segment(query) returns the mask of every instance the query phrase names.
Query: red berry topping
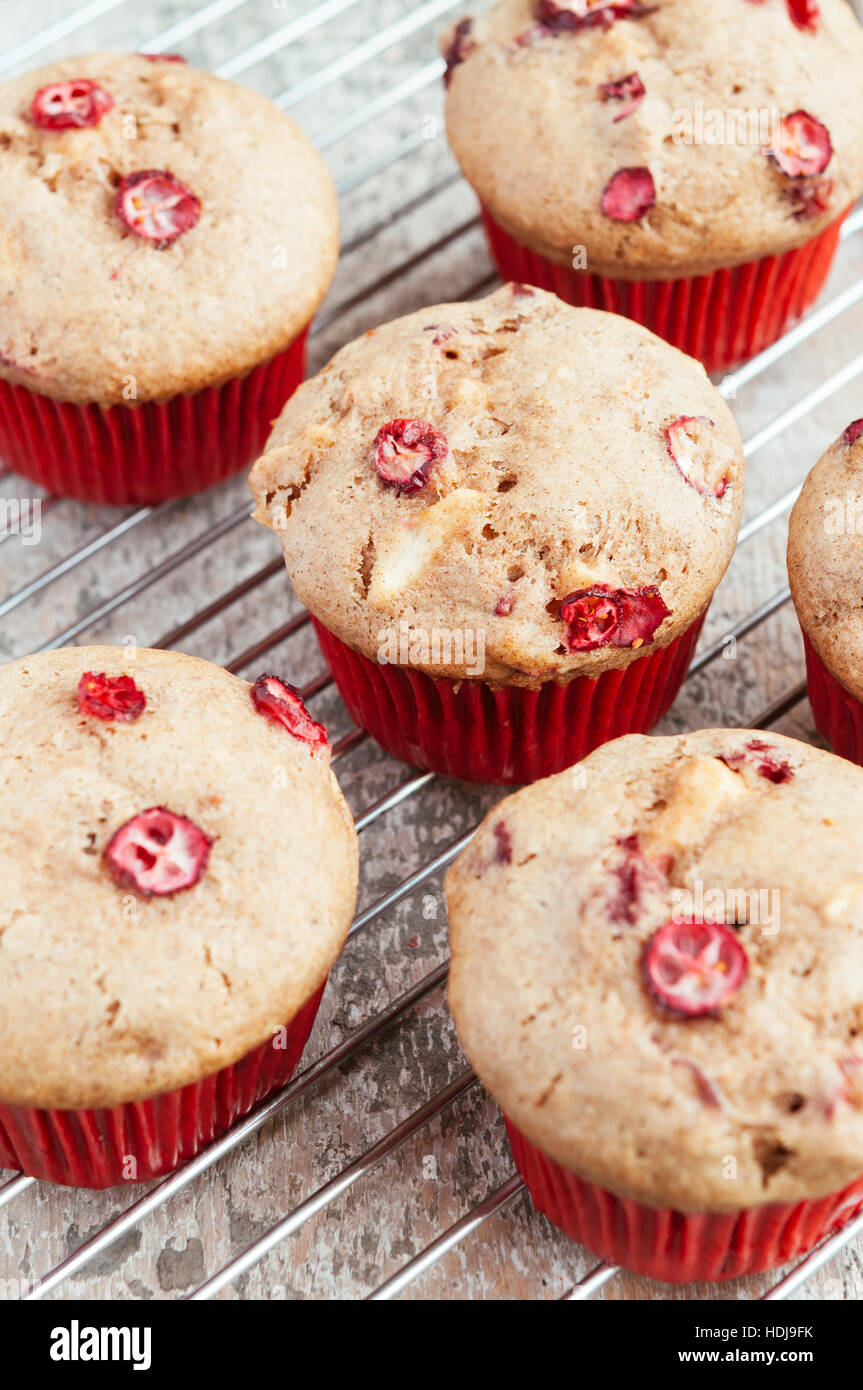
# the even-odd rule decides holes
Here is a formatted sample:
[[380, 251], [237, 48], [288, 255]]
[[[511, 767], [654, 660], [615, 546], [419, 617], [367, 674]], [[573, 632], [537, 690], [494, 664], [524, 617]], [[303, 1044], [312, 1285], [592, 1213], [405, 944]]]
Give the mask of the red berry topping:
[[264, 674], [259, 677], [251, 688], [251, 698], [258, 711], [281, 725], [294, 737], [309, 744], [313, 749], [319, 746], [328, 746], [328, 734], [325, 727], [313, 720], [305, 706], [298, 690], [274, 675]]
[[592, 588], [576, 591], [563, 600], [559, 614], [566, 627], [566, 646], [569, 653], [586, 652], [605, 646], [638, 648], [652, 639], [657, 629], [670, 612], [655, 585], [632, 590], [614, 589], [606, 585], [597, 585]]
[[115, 210], [119, 219], [130, 231], [144, 239], [154, 243], [157, 249], [164, 249], [198, 222], [201, 210], [200, 199], [168, 170], [144, 170], [132, 174], [123, 179], [118, 188], [115, 201]]
[[167, 896], [192, 887], [200, 880], [207, 866], [212, 840], [193, 822], [162, 807], [153, 807], [142, 812], [128, 821], [117, 830], [105, 849], [104, 856], [108, 867], [118, 884], [131, 886], [144, 896]]
[[383, 482], [410, 496], [425, 487], [430, 472], [435, 463], [448, 454], [448, 444], [444, 434], [426, 421], [412, 419], [396, 419], [383, 426], [379, 431], [373, 443], [373, 465]]
[[797, 29], [815, 33], [819, 28], [821, 16], [819, 7], [815, 0], [786, 0], [787, 7], [791, 18]]
[[591, 27], [609, 27], [620, 19], [637, 19], [654, 11], [658, 6], [648, 6], [636, 0], [615, 0], [614, 4], [606, 0], [537, 0], [537, 16], [541, 24], [553, 32], [577, 31]]
[[798, 110], [783, 118], [773, 143], [766, 148], [766, 152], [786, 175], [793, 178], [820, 175], [830, 163], [833, 151], [829, 133], [826, 127], [806, 112]]
[[728, 483], [724, 460], [721, 456], [720, 443], [715, 434], [715, 422], [706, 417], [681, 416], [667, 426], [665, 431], [667, 451], [686, 482], [704, 496], [721, 498], [726, 491]]
[[634, 72], [619, 80], [599, 85], [599, 92], [602, 100], [627, 103], [614, 117], [614, 123], [618, 123], [632, 114], [642, 102], [646, 94], [646, 90], [638, 73]]
[[656, 194], [654, 181], [650, 170], [644, 166], [619, 169], [607, 183], [601, 198], [601, 210], [609, 218], [623, 222], [635, 222], [640, 220], [655, 206]]
[[133, 679], [126, 675], [110, 677], [103, 673], [86, 672], [79, 680], [77, 696], [79, 714], [107, 721], [135, 722], [146, 709], [146, 696], [136, 685]]
[[88, 79], [79, 79], [51, 84], [38, 90], [33, 98], [31, 113], [34, 123], [42, 129], [54, 131], [69, 129], [92, 127], [98, 125], [105, 113], [112, 109], [114, 101], [110, 94], [95, 82]]
[[475, 41], [470, 38], [473, 28], [473, 18], [466, 18], [456, 25], [449, 43], [446, 48], [444, 54], [446, 65], [444, 76], [444, 84], [449, 87], [454, 69], [469, 57], [476, 47]]
[[844, 442], [848, 447], [852, 446], [863, 433], [863, 417], [851, 423], [846, 429], [842, 437]]
[[748, 958], [737, 937], [727, 926], [695, 920], [681, 923], [669, 922], [652, 935], [645, 948], [642, 961], [645, 984], [649, 994], [662, 1009], [679, 1018], [693, 1018], [710, 1014], [729, 1001], [745, 981], [748, 971]]
[[742, 750], [724, 756], [720, 759], [730, 768], [735, 771], [747, 764], [752, 765], [761, 777], [777, 785], [792, 780], [794, 772], [789, 763], [779, 757], [775, 748], [763, 740], [753, 739], [748, 742]]

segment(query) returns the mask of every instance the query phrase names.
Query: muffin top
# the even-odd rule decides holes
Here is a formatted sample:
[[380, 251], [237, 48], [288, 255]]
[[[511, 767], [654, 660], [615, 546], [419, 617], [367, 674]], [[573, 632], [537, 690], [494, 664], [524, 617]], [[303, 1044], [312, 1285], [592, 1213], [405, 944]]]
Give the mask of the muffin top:
[[252, 687], [203, 659], [158, 651], [94, 647], [65, 649], [16, 661], [0, 670], [0, 851], [3, 891], [0, 907], [0, 1099], [7, 1103], [62, 1108], [109, 1106], [154, 1095], [202, 1078], [237, 1060], [285, 1025], [322, 984], [346, 937], [356, 898], [358, 850], [354, 826], [332, 772], [325, 732], [303, 712], [299, 699], [272, 677]]
[[548, 293], [511, 284], [479, 302], [435, 306], [387, 324], [348, 345], [289, 401], [251, 478], [258, 519], [279, 533], [292, 583], [299, 597], [328, 629], [368, 657], [416, 667], [434, 675], [527, 685], [624, 666], [651, 647], [669, 644], [703, 611], [733, 552], [742, 503], [742, 444], [732, 417], [701, 366], [623, 317], [566, 306]]
[[863, 459], [863, 419], [851, 423], [808, 474], [790, 518], [787, 558], [792, 597], [802, 626], [815, 650], [836, 678], [859, 700], [863, 700]]
[[331, 281], [338, 253], [337, 201], [331, 179], [315, 149], [293, 121], [261, 95], [176, 61], [102, 54], [57, 62], [0, 87], [0, 377], [56, 398], [79, 403], [153, 400], [221, 383], [254, 367], [286, 348], [312, 317]]
[[446, 886], [452, 939], [451, 1008], [465, 1051], [505, 1113], [530, 1140], [565, 1167], [619, 1195], [660, 1207], [720, 1211], [826, 1195], [859, 1177], [863, 1163], [863, 770], [835, 756], [772, 733], [714, 729], [672, 738], [629, 736], [604, 746], [576, 767], [509, 797], [486, 818], [472, 843], [448, 874]]
[[624, 279], [672, 278], [704, 273], [796, 248], [842, 214], [863, 190], [863, 34], [846, 0], [718, 0], [696, 5], [690, 0], [608, 3], [601, 0], [502, 0], [487, 13], [450, 29], [442, 40], [448, 63], [447, 131], [456, 159], [493, 217], [525, 245], [562, 264]]

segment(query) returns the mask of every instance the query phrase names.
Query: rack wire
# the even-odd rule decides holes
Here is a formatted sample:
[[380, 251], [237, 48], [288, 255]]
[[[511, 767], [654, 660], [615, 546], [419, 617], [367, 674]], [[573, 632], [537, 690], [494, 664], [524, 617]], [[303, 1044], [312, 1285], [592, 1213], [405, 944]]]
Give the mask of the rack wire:
[[[24, 1298], [54, 1295], [202, 1175], [218, 1173], [220, 1163], [321, 1083], [335, 1081], [344, 1065], [361, 1054], [446, 982], [448, 963], [445, 959], [307, 1066], [292, 1081], [184, 1167], [154, 1184], [51, 1269], [37, 1274]], [[400, 43], [415, 40], [422, 64], [320, 130], [314, 138], [323, 151], [365, 130], [384, 113], [437, 86], [443, 69], [434, 47], [435, 30], [462, 7], [462, 0], [432, 0], [412, 6], [355, 45], [275, 95], [276, 103], [286, 109], [321, 95]], [[239, 1278], [333, 1204], [479, 1083], [471, 1071], [463, 1071], [310, 1195], [249, 1241], [244, 1249], [186, 1296], [201, 1301], [232, 1290]], [[245, 526], [251, 509], [244, 503], [198, 533], [40, 644], [40, 652], [73, 643], [155, 585]], [[513, 1173], [367, 1295], [383, 1301], [411, 1291], [439, 1262], [477, 1237], [485, 1223], [509, 1207], [523, 1192], [522, 1180]], [[80, 567], [169, 513], [173, 504], [158, 508], [143, 507], [121, 516], [0, 601], [0, 619], [22, 611], [45, 614], [55, 586]], [[237, 78], [361, 5], [365, 0], [323, 0], [280, 25], [276, 5], [261, 36], [214, 69], [223, 76]], [[863, 277], [822, 304], [776, 345], [720, 381], [719, 390], [730, 400], [825, 327], [837, 322], [863, 300]], [[0, 78], [19, 71], [75, 42], [75, 36], [122, 9], [127, 0], [91, 0], [0, 55]], [[437, 253], [475, 231], [477, 216], [456, 223], [368, 286], [327, 305], [312, 330], [315, 336], [330, 332], [385, 289], [402, 283]], [[748, 461], [863, 374], [863, 353], [805, 393], [746, 440]], [[435, 879], [469, 843], [472, 830], [456, 838], [358, 914], [351, 929], [353, 939], [384, 922], [395, 907]], [[258, 568], [167, 632], [154, 645], [172, 648], [235, 607], [283, 570], [278, 557]], [[246, 10], [251, 0], [214, 0], [189, 11], [138, 47], [148, 52], [165, 52], [203, 36], [210, 26]], [[459, 173], [452, 169], [344, 242], [343, 256], [362, 250], [459, 184]], [[418, 126], [342, 176], [338, 185], [344, 208], [352, 194], [420, 150], [427, 133]], [[863, 1231], [863, 1215], [826, 1240], [767, 1290], [766, 1300], [789, 1298]], [[691, 681], [721, 659], [730, 641], [748, 637], [788, 603], [789, 591], [784, 586], [696, 656], [686, 680]], [[394, 788], [364, 807], [356, 819], [362, 837], [436, 781], [433, 774], [410, 773]], [[228, 670], [242, 673], [307, 626], [309, 614], [298, 612], [228, 662]], [[800, 488], [796, 486], [765, 507], [740, 530], [739, 548], [789, 512]], [[601, 1261], [562, 1295], [565, 1301], [583, 1301], [600, 1292], [620, 1271]], [[754, 723], [759, 728], [774, 726], [806, 698], [802, 681], [773, 702]], [[0, 1184], [0, 1207], [8, 1208], [37, 1183], [19, 1174]], [[366, 735], [354, 728], [335, 743], [337, 762], [368, 741]], [[471, 285], [460, 288], [459, 298], [471, 298], [493, 287], [497, 278], [487, 271]], [[330, 676], [309, 679], [302, 694], [311, 700], [332, 685]], [[845, 222], [845, 242], [863, 231], [863, 206]], [[46, 497], [42, 516], [53, 516], [66, 502]]]

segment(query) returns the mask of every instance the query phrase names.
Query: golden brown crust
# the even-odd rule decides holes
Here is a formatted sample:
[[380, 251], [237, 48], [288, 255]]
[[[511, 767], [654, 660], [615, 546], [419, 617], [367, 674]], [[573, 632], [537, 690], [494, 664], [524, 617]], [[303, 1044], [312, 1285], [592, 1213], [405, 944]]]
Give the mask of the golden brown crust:
[[[332, 279], [339, 249], [336, 193], [322, 160], [295, 123], [258, 93], [180, 63], [148, 61], [140, 56], [100, 54], [57, 62], [0, 87], [0, 377], [61, 400], [96, 404], [157, 400], [219, 384], [245, 373], [288, 347], [314, 314]], [[167, 168], [201, 199], [200, 221], [163, 250], [126, 230], [113, 210], [117, 184], [131, 172]], [[29, 116], [33, 95], [45, 84], [78, 77], [94, 79], [113, 97], [115, 105], [94, 128], [56, 132], [39, 129]]]
[[[863, 32], [846, 0], [823, 0], [818, 32], [804, 33], [791, 22], [785, 0], [715, 0], [694, 7], [691, 0], [656, 0], [646, 16], [576, 33], [534, 32], [532, 42], [514, 42], [535, 26], [534, 0], [503, 0], [473, 22], [464, 62], [453, 70], [447, 100], [447, 135], [464, 173], [494, 217], [521, 242], [558, 263], [570, 265], [576, 248], [585, 247], [589, 272], [631, 279], [688, 277], [798, 248], [845, 212], [863, 190]], [[825, 173], [833, 182], [823, 213], [797, 220], [791, 180], [764, 155], [757, 113], [765, 112], [764, 126], [801, 108], [828, 127], [834, 154]], [[607, 181], [621, 168], [649, 168], [656, 188], [656, 205], [639, 223], [619, 223], [602, 214], [600, 202]], [[647, 91], [642, 103], [628, 118], [615, 122], [623, 103], [602, 102], [598, 87], [637, 71]], [[688, 125], [700, 143], [676, 140]], [[452, 43], [452, 31], [443, 37], [444, 50]]]
[[859, 700], [863, 700], [863, 508], [863, 432], [853, 443], [840, 435], [809, 473], [790, 517], [787, 557], [790, 587], [797, 614], [804, 632], [831, 673]]
[[[3, 890], [0, 912], [0, 1100], [55, 1109], [114, 1105], [162, 1093], [200, 1079], [237, 1060], [290, 1020], [324, 980], [346, 937], [356, 898], [358, 849], [355, 830], [324, 751], [315, 752], [254, 709], [247, 683], [198, 658], [158, 651], [85, 646], [21, 659], [0, 670], [0, 856]], [[115, 830], [140, 811], [159, 804], [190, 819], [214, 840], [205, 872], [194, 886], [173, 896], [144, 898], [116, 884], [103, 864], [102, 852]], [[131, 675], [147, 697], [147, 709], [134, 723], [106, 722], [77, 713], [77, 684], [84, 671]]]
[[[592, 651], [567, 652], [559, 604], [572, 593], [601, 583], [616, 589], [657, 586], [669, 613], [655, 633], [656, 646], [668, 645], [702, 614], [733, 553], [742, 503], [744, 462], [740, 438], [732, 416], [700, 365], [622, 317], [566, 306], [550, 294], [507, 286], [479, 302], [435, 306], [387, 324], [347, 346], [288, 403], [251, 478], [258, 518], [279, 534], [293, 587], [315, 616], [345, 642], [374, 660], [389, 651], [391, 634], [463, 634], [464, 653], [415, 645], [409, 663], [434, 675], [531, 686], [627, 665], [650, 647], [605, 647]], [[380, 427], [398, 418], [422, 419], [445, 433], [449, 452], [420, 491], [409, 497], [382, 483], [372, 464], [373, 444]], [[668, 452], [665, 428], [680, 416], [709, 417], [707, 432], [728, 485], [722, 497], [706, 496], [685, 481]], [[481, 646], [483, 670], [470, 659]]]
[[[450, 1002], [461, 1042], [483, 1081], [517, 1126], [554, 1160], [615, 1193], [659, 1207], [720, 1211], [813, 1198], [838, 1190], [863, 1172], [863, 770], [820, 750], [771, 733], [713, 729], [674, 738], [626, 737], [603, 747], [576, 767], [509, 797], [491, 812], [446, 879], [452, 946]], [[685, 910], [715, 921], [738, 922], [733, 934], [748, 955], [749, 977], [715, 1015], [679, 1020], [658, 1009], [643, 985], [642, 954], [654, 931]], [[629, 877], [632, 836], [638, 836], [635, 878]], [[776, 781], [758, 770], [765, 759]]]

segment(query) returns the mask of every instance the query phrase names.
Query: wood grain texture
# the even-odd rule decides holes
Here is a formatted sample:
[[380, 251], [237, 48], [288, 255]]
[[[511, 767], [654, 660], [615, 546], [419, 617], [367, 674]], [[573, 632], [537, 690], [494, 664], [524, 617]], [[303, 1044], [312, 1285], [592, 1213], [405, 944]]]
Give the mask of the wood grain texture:
[[[252, 1138], [62, 1285], [50, 1297], [169, 1299], [185, 1296], [465, 1070], [440, 987]], [[492, 275], [470, 192], [457, 178], [442, 135], [440, 93], [436, 81], [325, 150], [336, 178], [352, 174], [398, 141], [416, 137], [415, 151], [343, 197], [343, 239], [349, 246], [311, 346], [313, 371], [344, 341], [385, 318], [440, 300], [464, 297]], [[513, 1166], [496, 1106], [477, 1084], [220, 1295], [275, 1300], [363, 1298], [509, 1177]], [[119, 607], [100, 613], [101, 604], [246, 505], [246, 481], [173, 506], [130, 532], [0, 621], [0, 658], [23, 654], [81, 621], [76, 640], [151, 644], [278, 556], [272, 537], [248, 520]], [[536, 1215], [523, 1192], [414, 1284], [403, 1297], [443, 1299], [558, 1299], [597, 1262]], [[306, 1061], [331, 1047], [446, 959], [447, 933], [438, 875], [354, 937], [333, 974]], [[803, 677], [802, 647], [788, 603], [688, 684], [664, 726], [669, 732], [711, 724], [748, 725]], [[74, 1192], [33, 1185], [0, 1211], [0, 1296], [11, 1297], [89, 1239], [141, 1192]], [[361, 908], [373, 902], [471, 828], [500, 793], [438, 781], [363, 832]], [[858, 306], [740, 392], [731, 403], [747, 440], [854, 357], [863, 338], [863, 309]], [[863, 379], [857, 377], [752, 456], [745, 518], [749, 519], [797, 483], [848, 421], [863, 414]], [[415, 8], [409, 0], [360, 0], [340, 17], [236, 76], [272, 96], [282, 92]], [[296, 106], [294, 114], [315, 136], [433, 60], [439, 19]], [[711, 610], [702, 643], [713, 643], [784, 586], [785, 515], [741, 546]], [[298, 610], [280, 568], [222, 614], [181, 638], [180, 647], [226, 665]], [[0, 545], [0, 594], [10, 594], [116, 522], [115, 512], [61, 502], [46, 513], [38, 546], [11, 537]], [[214, 68], [310, 9], [299, 1], [247, 0], [223, 21], [176, 44], [193, 61]], [[121, 4], [44, 55], [112, 46], [139, 50], [197, 3]], [[353, 810], [359, 813], [411, 774], [366, 742], [340, 762], [338, 771]], [[596, 1295], [606, 1299], [757, 1298], [773, 1279], [742, 1279], [726, 1286], [667, 1288], [621, 1272]], [[860, 1241], [811, 1280], [799, 1297], [855, 1300], [863, 1295]], [[71, 0], [5, 0], [3, 42], [10, 47], [46, 23], [81, 8]], [[269, 650], [265, 664], [300, 685], [320, 674], [323, 664], [308, 630]], [[844, 245], [823, 303], [863, 275], [862, 233]], [[329, 688], [314, 700], [314, 713], [342, 733], [349, 727], [338, 699]], [[786, 734], [815, 738], [805, 699], [778, 725]], [[413, 198], [417, 208], [366, 241], [368, 231]], [[0, 497], [28, 496], [18, 479], [0, 480]]]

